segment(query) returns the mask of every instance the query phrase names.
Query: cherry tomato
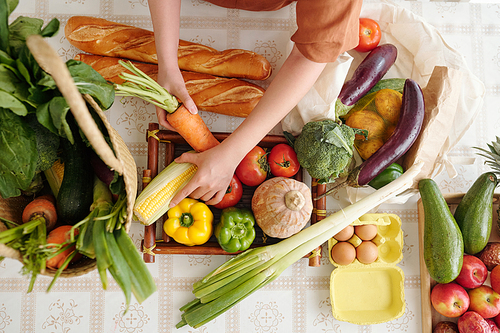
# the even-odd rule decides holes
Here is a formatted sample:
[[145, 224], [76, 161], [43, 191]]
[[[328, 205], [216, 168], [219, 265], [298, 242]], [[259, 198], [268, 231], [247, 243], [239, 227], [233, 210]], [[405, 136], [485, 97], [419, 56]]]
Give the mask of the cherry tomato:
[[243, 187], [240, 181], [236, 175], [234, 175], [229, 185], [223, 198], [218, 204], [214, 205], [215, 208], [222, 209], [235, 206], [239, 202], [242, 197], [243, 193]]
[[355, 50], [361, 52], [367, 52], [372, 50], [377, 47], [380, 41], [381, 37], [381, 32], [379, 24], [375, 21], [371, 19], [367, 18], [359, 18], [359, 43]]
[[261, 184], [267, 177], [269, 166], [267, 161], [267, 157], [266, 153], [262, 147], [255, 146], [243, 159], [238, 166], [235, 171], [235, 173], [242, 183], [248, 186], [257, 186]]
[[292, 177], [298, 172], [300, 165], [298, 161], [297, 156], [294, 150], [290, 145], [286, 144], [279, 144], [274, 146], [268, 156], [268, 161], [271, 173], [275, 176], [282, 177]]

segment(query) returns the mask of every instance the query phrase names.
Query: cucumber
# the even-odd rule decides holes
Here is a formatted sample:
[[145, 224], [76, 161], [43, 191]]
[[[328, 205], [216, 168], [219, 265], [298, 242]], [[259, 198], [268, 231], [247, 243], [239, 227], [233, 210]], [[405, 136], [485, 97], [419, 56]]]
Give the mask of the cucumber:
[[64, 174], [57, 198], [57, 210], [60, 219], [66, 223], [73, 225], [85, 218], [90, 212], [90, 208], [93, 202], [93, 186], [94, 174], [90, 162], [90, 150], [82, 140], [76, 125], [68, 121], [74, 137], [74, 145], [67, 138], [61, 138], [61, 145], [63, 150], [64, 168]]
[[424, 211], [424, 260], [427, 268], [432, 279], [439, 283], [448, 283], [452, 281], [459, 275], [463, 262], [464, 246], [461, 232], [445, 200], [436, 183], [431, 179], [423, 179], [419, 181], [419, 189]]
[[455, 219], [462, 233], [464, 244], [464, 249], [465, 253], [473, 255], [478, 253], [484, 249], [488, 242], [490, 236], [492, 224], [493, 194], [498, 183], [496, 175], [491, 172], [486, 172], [479, 176], [460, 202], [454, 214]]

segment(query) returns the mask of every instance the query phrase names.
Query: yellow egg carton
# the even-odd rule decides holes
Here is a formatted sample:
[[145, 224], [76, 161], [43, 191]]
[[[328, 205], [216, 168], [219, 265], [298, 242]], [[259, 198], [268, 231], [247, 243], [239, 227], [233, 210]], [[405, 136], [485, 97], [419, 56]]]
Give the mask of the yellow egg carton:
[[[378, 257], [372, 264], [363, 264], [356, 259], [349, 265], [340, 265], [333, 261], [331, 254], [332, 247], [339, 241], [333, 238], [328, 241], [329, 257], [331, 263], [335, 266], [330, 279], [330, 295], [333, 315], [337, 320], [344, 321], [359, 325], [367, 325], [383, 323], [399, 318], [405, 312], [404, 287], [404, 274], [401, 268], [396, 266], [403, 258], [402, 250], [403, 246], [403, 233], [401, 229], [401, 219], [396, 214], [365, 214], [351, 224], [353, 225], [376, 224], [378, 233], [372, 241], [378, 246]], [[361, 239], [355, 235], [348, 240], [355, 247], [361, 243]]]

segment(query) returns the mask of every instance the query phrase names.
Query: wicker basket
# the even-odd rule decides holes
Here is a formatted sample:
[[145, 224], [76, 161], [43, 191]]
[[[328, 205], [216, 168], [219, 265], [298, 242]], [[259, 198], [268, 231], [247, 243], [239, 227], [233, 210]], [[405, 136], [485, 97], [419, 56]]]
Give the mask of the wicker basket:
[[[124, 141], [108, 121], [104, 113], [90, 95], [81, 95], [76, 87], [70, 74], [65, 64], [51, 46], [45, 42], [41, 36], [35, 35], [28, 38], [27, 45], [41, 67], [52, 76], [62, 94], [65, 98], [80, 128], [92, 145], [95, 151], [106, 164], [123, 176], [127, 195], [127, 217], [124, 229], [129, 232], [134, 204], [137, 192], [137, 168], [134, 160]], [[10, 220], [20, 222], [20, 216], [24, 207], [28, 203], [27, 199], [21, 197], [8, 199], [0, 198], [0, 215]], [[65, 277], [71, 277], [83, 275], [95, 269], [96, 265], [95, 260], [85, 258], [69, 266], [60, 276]], [[113, 148], [109, 147], [86, 105], [86, 102], [91, 106], [103, 122], [108, 132]], [[6, 257], [22, 261], [21, 253], [4, 245], [0, 249], [0, 256]], [[47, 269], [44, 275], [53, 276], [56, 271]], [[6, 228], [0, 222], [0, 231]]]

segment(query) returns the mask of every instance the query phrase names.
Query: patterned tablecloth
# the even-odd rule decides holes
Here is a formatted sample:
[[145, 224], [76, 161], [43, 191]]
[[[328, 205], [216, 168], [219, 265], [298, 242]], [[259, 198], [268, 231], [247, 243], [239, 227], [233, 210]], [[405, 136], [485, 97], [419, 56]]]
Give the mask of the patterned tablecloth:
[[[201, 333], [218, 332], [273, 332], [421, 332], [420, 281], [416, 196], [403, 205], [382, 205], [379, 211], [394, 213], [401, 217], [404, 236], [403, 260], [399, 264], [405, 274], [405, 293], [406, 311], [400, 318], [383, 324], [360, 326], [338, 321], [332, 315], [329, 290], [329, 280], [333, 267], [327, 258], [322, 258], [321, 267], [308, 267], [307, 260], [301, 260], [290, 267], [276, 281], [255, 293], [217, 319], [198, 329], [186, 327], [178, 330], [174, 327], [180, 318], [179, 307], [192, 298], [191, 289], [193, 283], [226, 260], [227, 256], [185, 255], [157, 255], [155, 263], [148, 266], [158, 286], [158, 292], [141, 305], [134, 301], [126, 315], [122, 316], [125, 301], [121, 292], [113, 280], [106, 292], [102, 290], [98, 275], [95, 271], [84, 276], [60, 280], [49, 294], [45, 293], [50, 278], [39, 277], [33, 292], [27, 295], [28, 280], [19, 273], [22, 265], [12, 260], [0, 261], [0, 333], [13, 332], [196, 332]], [[449, 45], [463, 54], [471, 70], [486, 85], [486, 95], [481, 112], [462, 140], [451, 152], [451, 157], [476, 157], [473, 146], [484, 145], [499, 135], [500, 116], [500, 5], [491, 3], [419, 1], [396, 1], [395, 3], [422, 17], [440, 31]], [[294, 6], [270, 13], [254, 13], [218, 8], [199, 0], [182, 0], [181, 38], [212, 46], [217, 49], [240, 48], [253, 50], [267, 57], [274, 69], [278, 69], [284, 61], [289, 38], [295, 29]], [[41, 18], [47, 22], [54, 17], [59, 18], [63, 26], [71, 15], [89, 15], [150, 29], [151, 25], [146, 0], [21, 0], [13, 16], [22, 15]], [[111, 123], [125, 140], [137, 163], [139, 180], [146, 165], [147, 149], [145, 133], [149, 122], [155, 122], [156, 116], [153, 107], [137, 99], [117, 99], [111, 109], [106, 113]], [[452, 180], [444, 173], [435, 178], [443, 192], [462, 192], [468, 189], [477, 176], [487, 170], [480, 159], [471, 165], [456, 165], [458, 176]], [[202, 112], [203, 118], [212, 130], [231, 132], [241, 123], [241, 119]], [[65, 61], [80, 51], [66, 42], [62, 28], [58, 35], [49, 41]], [[130, 234], [138, 248], [144, 232], [143, 226], [136, 223], [132, 225]], [[340, 208], [336, 203], [328, 206], [327, 215]], [[281, 134], [278, 126], [272, 133]]]

